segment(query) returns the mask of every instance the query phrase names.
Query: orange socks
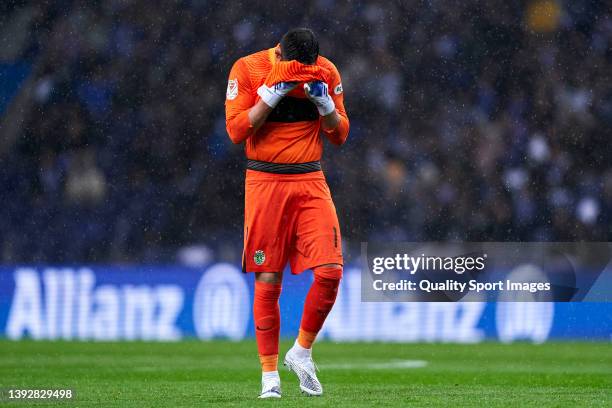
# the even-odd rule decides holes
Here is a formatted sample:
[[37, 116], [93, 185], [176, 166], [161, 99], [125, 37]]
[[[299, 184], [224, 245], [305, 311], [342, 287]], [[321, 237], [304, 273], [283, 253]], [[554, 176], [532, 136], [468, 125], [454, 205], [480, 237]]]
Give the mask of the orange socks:
[[280, 312], [278, 302], [281, 291], [281, 283], [270, 283], [255, 281], [255, 289], [254, 304], [253, 308], [257, 345], [263, 372], [272, 371], [277, 371], [280, 325]]
[[265, 372], [277, 371], [278, 363], [278, 354], [273, 354], [275, 355], [259, 355], [260, 363], [261, 363], [262, 371]]
[[309, 349], [312, 345], [326, 318], [334, 305], [343, 269], [339, 266], [325, 266], [313, 268], [314, 276], [314, 280], [306, 298], [297, 342], [303, 347]]
[[317, 333], [309, 332], [305, 331], [301, 329], [300, 328], [298, 336], [297, 341], [302, 348], [310, 349], [312, 346], [317, 335]]

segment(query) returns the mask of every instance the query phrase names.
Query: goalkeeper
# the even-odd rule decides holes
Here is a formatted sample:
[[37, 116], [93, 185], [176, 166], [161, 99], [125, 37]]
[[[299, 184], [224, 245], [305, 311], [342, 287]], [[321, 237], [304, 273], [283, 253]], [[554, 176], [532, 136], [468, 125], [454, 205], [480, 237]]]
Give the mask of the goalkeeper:
[[284, 364], [298, 376], [301, 391], [308, 395], [321, 395], [323, 390], [316, 375], [311, 353], [313, 343], [335, 301], [343, 267], [340, 229], [335, 208], [320, 163], [323, 146], [322, 135], [335, 145], [342, 145], [348, 136], [349, 121], [344, 108], [341, 79], [336, 67], [327, 59], [319, 55], [318, 42], [312, 30], [300, 28], [291, 30], [282, 37], [279, 45], [238, 59], [230, 71], [226, 97], [226, 127], [232, 142], [245, 144], [247, 163], [245, 186], [245, 207], [243, 271], [255, 273], [254, 318], [258, 350], [262, 369], [262, 391], [259, 398], [281, 397], [281, 389], [277, 366], [279, 349], [280, 317], [278, 301], [280, 296], [283, 271], [288, 261], [294, 275], [309, 269], [313, 270], [314, 280], [305, 300], [298, 338], [285, 356]]

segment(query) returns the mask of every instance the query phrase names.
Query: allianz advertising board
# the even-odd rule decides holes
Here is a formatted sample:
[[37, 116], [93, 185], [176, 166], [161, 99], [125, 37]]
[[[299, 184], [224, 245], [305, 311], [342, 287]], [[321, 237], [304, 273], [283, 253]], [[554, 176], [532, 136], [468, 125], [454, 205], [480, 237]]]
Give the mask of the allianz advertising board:
[[[252, 317], [253, 275], [242, 273], [239, 264], [217, 263], [204, 268], [176, 266], [28, 266], [0, 267], [0, 333], [8, 339], [55, 339], [113, 341], [137, 340], [175, 341], [186, 338], [239, 340], [254, 336]], [[581, 339], [610, 340], [612, 333], [612, 304], [605, 302], [388, 302], [362, 302], [360, 267], [348, 265], [345, 270], [337, 302], [325, 325], [321, 337], [334, 341], [443, 342], [475, 343], [485, 340], [543, 342], [555, 339]], [[311, 272], [298, 275], [285, 274], [280, 304], [282, 316], [281, 335], [289, 338], [297, 333], [304, 299], [312, 278]]]

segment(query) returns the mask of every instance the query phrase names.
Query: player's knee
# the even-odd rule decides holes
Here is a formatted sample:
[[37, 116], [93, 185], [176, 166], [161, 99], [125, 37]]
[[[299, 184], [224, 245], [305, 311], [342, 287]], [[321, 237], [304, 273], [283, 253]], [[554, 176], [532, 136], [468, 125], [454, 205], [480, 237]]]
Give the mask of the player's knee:
[[320, 306], [324, 309], [331, 309], [335, 301], [342, 276], [342, 266], [338, 264], [321, 265], [313, 269], [314, 277], [315, 281], [326, 295], [320, 300]]
[[328, 265], [323, 265], [313, 269], [315, 282], [318, 286], [319, 295], [316, 307], [319, 314], [324, 320], [333, 307], [337, 296], [340, 281], [342, 277], [342, 266], [338, 264], [332, 264]]
[[327, 282], [332, 283], [336, 286], [338, 286], [343, 274], [343, 269], [342, 265], [338, 264], [325, 264], [313, 268], [314, 277], [319, 280]]
[[254, 307], [261, 302], [267, 303], [269, 302], [276, 303], [280, 297], [282, 285], [278, 283], [262, 281], [255, 281], [255, 291], [254, 295], [255, 299]]

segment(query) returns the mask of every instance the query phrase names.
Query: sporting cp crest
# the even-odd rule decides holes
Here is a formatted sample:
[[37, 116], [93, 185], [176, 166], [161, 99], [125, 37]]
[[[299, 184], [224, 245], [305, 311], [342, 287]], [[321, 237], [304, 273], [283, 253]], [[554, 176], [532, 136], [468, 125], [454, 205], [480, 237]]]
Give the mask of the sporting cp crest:
[[265, 259], [265, 254], [263, 250], [256, 250], [254, 256], [254, 261], [256, 265], [261, 265], [264, 263]]
[[238, 83], [237, 79], [229, 79], [226, 94], [226, 99], [231, 100], [235, 99], [238, 94]]

